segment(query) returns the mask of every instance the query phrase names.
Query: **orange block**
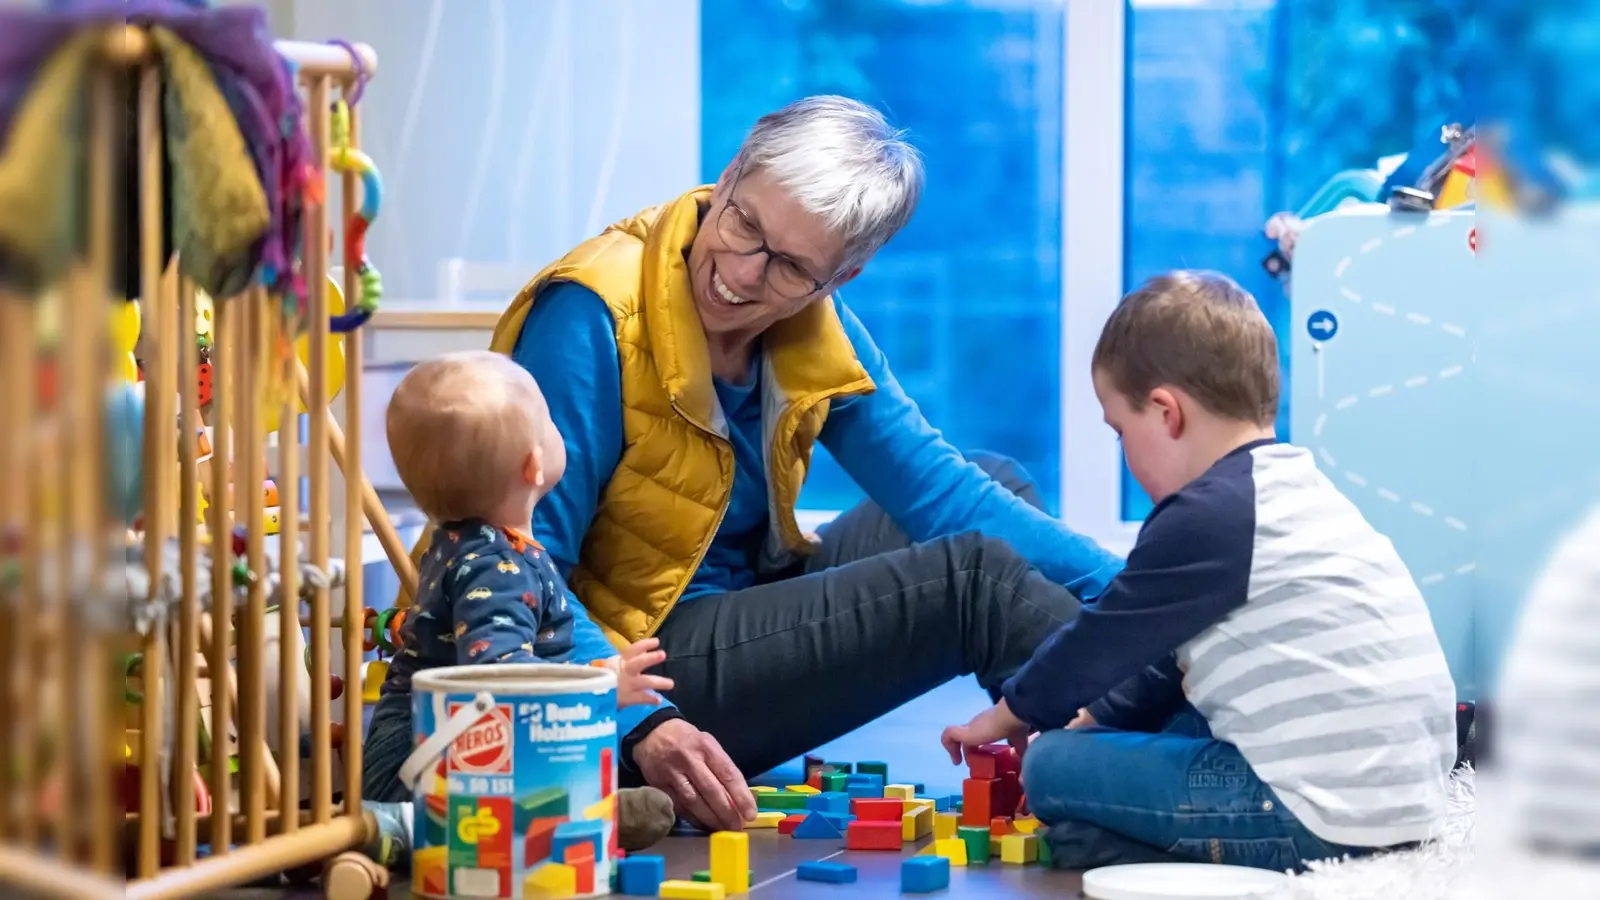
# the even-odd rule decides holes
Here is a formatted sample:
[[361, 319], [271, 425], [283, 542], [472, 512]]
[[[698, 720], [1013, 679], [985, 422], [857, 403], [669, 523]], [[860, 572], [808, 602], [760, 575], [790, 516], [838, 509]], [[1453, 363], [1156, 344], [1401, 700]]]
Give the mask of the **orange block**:
[[994, 817], [997, 805], [996, 798], [998, 779], [967, 778], [963, 783], [963, 800], [961, 824], [976, 827], [988, 827]]
[[1000, 817], [995, 817], [991, 819], [990, 828], [991, 835], [995, 837], [1002, 837], [1013, 832], [1012, 825], [1010, 818]]

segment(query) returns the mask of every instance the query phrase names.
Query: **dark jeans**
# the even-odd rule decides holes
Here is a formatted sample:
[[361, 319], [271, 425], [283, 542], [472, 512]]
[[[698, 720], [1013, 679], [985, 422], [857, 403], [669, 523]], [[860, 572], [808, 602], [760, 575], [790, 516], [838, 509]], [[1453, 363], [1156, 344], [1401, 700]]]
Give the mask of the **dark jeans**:
[[[847, 512], [823, 531], [821, 548], [794, 576], [723, 595], [700, 597], [674, 608], [658, 633], [669, 658], [660, 668], [677, 683], [669, 696], [690, 723], [714, 735], [746, 776], [758, 774], [849, 732], [956, 677], [976, 673], [979, 683], [993, 695], [1050, 633], [1077, 616], [1080, 602], [1065, 588], [1044, 578], [1004, 542], [969, 532], [913, 545], [881, 508], [868, 501]], [[1042, 508], [1037, 488], [1014, 461], [990, 455], [968, 456], [1010, 490]]]
[[1023, 783], [1031, 811], [1046, 827], [1054, 867], [1072, 869], [1146, 862], [1209, 862], [1284, 871], [1300, 869], [1303, 862], [1373, 852], [1329, 843], [1311, 833], [1256, 774], [1234, 745], [1214, 739], [1204, 719], [1187, 704], [1159, 733], [1135, 732], [1096, 727], [1045, 732], [1032, 741], [1024, 760]]

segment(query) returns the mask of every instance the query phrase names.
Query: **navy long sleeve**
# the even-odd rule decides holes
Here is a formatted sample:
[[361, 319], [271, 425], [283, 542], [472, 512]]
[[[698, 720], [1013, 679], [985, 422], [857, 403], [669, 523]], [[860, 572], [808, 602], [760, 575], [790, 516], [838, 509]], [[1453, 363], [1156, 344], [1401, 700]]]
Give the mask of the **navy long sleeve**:
[[1182, 686], [1183, 675], [1178, 668], [1175, 655], [1169, 655], [1127, 680], [1087, 707], [1097, 725], [1126, 731], [1156, 731], [1180, 708], [1184, 698]]
[[[1036, 729], [1063, 727], [1082, 709], [1117, 689], [1131, 689], [1136, 695], [1160, 686], [1155, 682], [1124, 687], [1132, 679], [1247, 601], [1254, 541], [1255, 513], [1248, 445], [1224, 457], [1204, 475], [1158, 504], [1148, 517], [1122, 571], [1110, 583], [1095, 604], [1085, 606], [1079, 617], [1050, 636], [1002, 689], [1012, 713]], [[1145, 700], [1112, 697], [1117, 710], [1126, 713]], [[1159, 690], [1149, 702], [1158, 702]]]

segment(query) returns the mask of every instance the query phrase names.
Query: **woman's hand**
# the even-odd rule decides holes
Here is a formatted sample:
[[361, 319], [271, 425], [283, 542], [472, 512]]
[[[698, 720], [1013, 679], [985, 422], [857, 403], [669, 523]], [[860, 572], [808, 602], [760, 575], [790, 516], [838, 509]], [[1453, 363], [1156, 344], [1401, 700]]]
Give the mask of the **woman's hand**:
[[618, 673], [617, 704], [618, 708], [637, 705], [655, 705], [661, 702], [661, 697], [656, 692], [673, 689], [673, 680], [663, 676], [645, 674], [646, 670], [666, 660], [666, 652], [659, 649], [659, 638], [651, 637], [633, 644], [623, 650], [620, 656], [607, 660], [605, 665]]
[[1030, 728], [1012, 713], [1003, 698], [999, 703], [975, 717], [965, 725], [946, 727], [940, 739], [951, 757], [953, 764], [961, 764], [967, 752], [982, 746], [1004, 740], [1011, 742], [1013, 746], [1026, 745]]
[[671, 719], [660, 724], [633, 749], [633, 761], [648, 783], [671, 796], [679, 813], [708, 830], [739, 831], [756, 816], [756, 802], [743, 776], [713, 736], [698, 729], [684, 719]]

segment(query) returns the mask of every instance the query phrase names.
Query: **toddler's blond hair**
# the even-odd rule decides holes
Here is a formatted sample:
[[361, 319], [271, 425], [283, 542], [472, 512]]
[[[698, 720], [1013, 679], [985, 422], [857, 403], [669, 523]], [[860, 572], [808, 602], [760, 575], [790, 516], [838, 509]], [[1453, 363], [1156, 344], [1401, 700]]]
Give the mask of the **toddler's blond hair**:
[[524, 462], [540, 440], [543, 428], [550, 427], [547, 405], [533, 376], [505, 355], [488, 351], [470, 351], [443, 355], [418, 364], [404, 377], [391, 398], [386, 415], [386, 434], [397, 472], [419, 508], [438, 522], [485, 517], [502, 505], [518, 481]]

